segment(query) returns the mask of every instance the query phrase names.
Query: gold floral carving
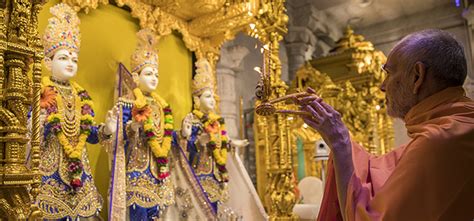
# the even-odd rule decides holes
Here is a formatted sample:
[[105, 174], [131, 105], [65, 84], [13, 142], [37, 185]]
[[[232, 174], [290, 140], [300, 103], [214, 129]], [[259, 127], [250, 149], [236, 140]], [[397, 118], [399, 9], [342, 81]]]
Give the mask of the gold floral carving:
[[297, 76], [292, 85], [292, 90], [301, 90], [310, 87], [314, 88], [322, 98], [340, 112], [344, 121], [351, 133], [352, 138], [366, 147], [368, 151], [374, 154], [383, 154], [389, 151], [393, 145], [393, 122], [386, 113], [383, 93], [379, 88], [385, 76], [381, 68], [386, 59], [385, 55], [382, 52], [375, 50], [372, 43], [364, 40], [363, 36], [355, 34], [351, 28], [347, 27], [344, 36], [338, 41], [336, 46], [327, 56], [316, 59], [306, 64], [297, 71]]
[[[295, 79], [292, 83], [290, 90], [293, 92], [303, 90], [309, 87], [314, 88], [317, 94], [342, 114], [342, 119], [350, 131], [352, 139], [362, 144], [370, 152], [374, 154], [382, 154], [389, 151], [393, 141], [392, 121], [385, 113], [384, 96], [378, 88], [385, 75], [380, 70], [381, 64], [385, 61], [385, 57], [380, 51], [376, 51], [371, 43], [364, 40], [363, 36], [357, 35], [349, 27], [328, 56], [308, 62], [297, 71]], [[305, 170], [308, 175], [322, 177], [319, 169], [321, 162], [316, 163], [312, 157], [314, 153], [314, 145], [316, 140], [320, 139], [320, 135], [314, 130], [295, 118], [292, 130], [296, 138], [302, 139], [305, 149]], [[329, 73], [322, 73], [313, 66], [323, 69]], [[306, 152], [306, 146], [311, 147], [311, 151]], [[307, 153], [311, 158], [307, 158]]]
[[[265, 167], [257, 168], [258, 189], [271, 220], [296, 220], [297, 216], [293, 214], [292, 209], [296, 202], [295, 185], [292, 181], [294, 176], [293, 172], [292, 145], [290, 126], [290, 118], [284, 115], [278, 114], [267, 116], [256, 115], [255, 138], [258, 159], [264, 159]], [[284, 0], [263, 0], [256, 15], [255, 23], [249, 31], [250, 35], [260, 40], [264, 45], [264, 64], [262, 78], [258, 91], [261, 102], [265, 102], [269, 100], [285, 96], [287, 92], [288, 87], [281, 78], [281, 63], [279, 57], [279, 44], [287, 30], [288, 17], [285, 13]], [[281, 103], [277, 103], [273, 105], [277, 110], [286, 109], [292, 109], [287, 104]], [[266, 185], [263, 189], [261, 184]]]
[[[41, 63], [43, 56], [42, 48], [37, 28], [38, 22], [38, 15], [44, 2], [40, 0], [7, 0], [0, 3], [0, 89], [0, 101], [3, 105], [0, 105], [0, 159], [2, 163], [0, 167], [0, 217], [9, 219], [38, 219], [41, 215], [39, 208], [33, 203], [39, 192], [39, 187], [41, 180], [41, 176], [39, 172], [39, 139], [40, 135], [39, 122], [39, 110]], [[31, 133], [27, 134], [27, 116], [30, 104], [33, 106], [32, 111]], [[26, 167], [26, 157], [28, 142], [30, 147], [29, 156], [29, 167]], [[32, 77], [27, 77], [32, 70]]]
[[[170, 34], [174, 31], [179, 32], [186, 47], [191, 51], [195, 52], [197, 59], [206, 58], [210, 62], [213, 72], [214, 78], [216, 78], [216, 64], [220, 53], [220, 49], [224, 42], [233, 39], [238, 32], [243, 31], [247, 28], [249, 24], [255, 20], [253, 12], [257, 11], [259, 5], [256, 0], [114, 0], [119, 7], [127, 6], [131, 11], [132, 16], [139, 19], [141, 29], [148, 28], [154, 30], [158, 36], [165, 36]], [[62, 0], [78, 11], [83, 9], [86, 13], [91, 9], [97, 8], [98, 3], [108, 4], [108, 0]], [[220, 97], [216, 96], [217, 104]], [[217, 85], [214, 90], [217, 95]]]
[[[155, 31], [158, 36], [165, 36], [170, 34], [174, 31], [178, 31], [181, 34], [186, 47], [190, 50], [197, 53], [197, 58], [203, 58], [210, 52], [218, 55], [222, 44], [226, 41], [231, 39], [240, 31], [244, 30], [250, 22], [254, 19], [251, 12], [257, 9], [249, 7], [254, 0], [172, 0], [159, 0], [155, 1], [149, 0], [114, 0], [119, 7], [127, 6], [131, 11], [131, 15], [139, 19], [141, 28], [149, 28]], [[83, 10], [87, 13], [91, 9], [97, 8], [98, 4], [108, 4], [108, 1], [100, 0], [64, 0], [62, 1], [72, 6], [76, 11]]]
[[72, 8], [77, 11], [81, 10], [82, 9], [87, 13], [91, 10], [98, 8], [100, 4], [106, 5], [110, 2], [107, 0], [64, 0], [62, 1], [67, 4], [74, 7]]
[[[384, 154], [391, 150], [393, 146], [393, 124], [392, 120], [386, 113], [385, 100], [385, 96], [379, 88], [385, 78], [385, 74], [382, 70], [382, 65], [386, 60], [385, 55], [380, 51], [375, 50], [373, 45], [370, 41], [365, 41], [364, 37], [355, 33], [350, 27], [347, 27], [343, 37], [338, 41], [336, 46], [327, 56], [311, 61], [312, 66], [305, 66], [302, 70], [316, 69], [326, 73], [341, 92], [336, 93], [320, 94], [326, 100], [331, 100], [335, 109], [341, 113], [342, 119], [346, 124], [354, 140], [362, 144], [370, 153], [377, 154]], [[323, 84], [310, 84], [304, 86], [310, 86], [322, 91], [328, 91], [321, 86], [327, 87], [327, 83]]]

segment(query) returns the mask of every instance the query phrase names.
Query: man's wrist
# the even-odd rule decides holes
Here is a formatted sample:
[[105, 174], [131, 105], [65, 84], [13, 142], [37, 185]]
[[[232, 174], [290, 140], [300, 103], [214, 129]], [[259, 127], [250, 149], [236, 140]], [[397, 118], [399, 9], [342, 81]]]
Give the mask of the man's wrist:
[[352, 152], [351, 149], [352, 144], [351, 143], [350, 137], [347, 133], [347, 135], [341, 135], [339, 139], [336, 139], [331, 141], [332, 151], [333, 151], [335, 155], [346, 155], [351, 153]]

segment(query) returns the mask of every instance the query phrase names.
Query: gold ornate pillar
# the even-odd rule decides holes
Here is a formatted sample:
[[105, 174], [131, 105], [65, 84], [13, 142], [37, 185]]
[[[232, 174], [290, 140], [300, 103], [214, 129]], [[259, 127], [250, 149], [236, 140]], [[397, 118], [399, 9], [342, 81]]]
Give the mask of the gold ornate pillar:
[[[297, 218], [292, 211], [296, 202], [293, 166], [290, 124], [291, 119], [284, 115], [277, 114], [269, 116], [262, 116], [256, 115], [256, 137], [257, 159], [264, 159], [265, 163], [265, 171], [261, 170], [257, 171], [258, 181], [267, 184], [264, 195], [262, 188], [259, 189], [261, 197], [263, 195], [264, 203], [270, 216], [270, 220], [296, 220]], [[284, 0], [262, 0], [259, 7], [260, 9], [255, 16], [256, 20], [255, 25], [250, 32], [250, 35], [257, 38], [264, 44], [263, 55], [264, 59], [263, 72], [269, 76], [268, 87], [270, 91], [268, 99], [274, 99], [286, 95], [288, 87], [281, 79], [281, 63], [279, 57], [279, 44], [287, 30], [288, 17], [285, 13]], [[287, 109], [286, 104], [279, 103], [274, 106], [278, 109]]]
[[[331, 79], [328, 75], [319, 71], [312, 67], [311, 63], [307, 62], [297, 70], [296, 77], [292, 82], [289, 91], [292, 92], [303, 91], [310, 87], [316, 90], [316, 94], [323, 98], [325, 102], [332, 106], [337, 106], [337, 95], [341, 93], [342, 91]], [[316, 176], [322, 180], [326, 179], [323, 176], [324, 172], [322, 171], [325, 167], [323, 162], [315, 159], [316, 146], [316, 142], [322, 139], [321, 135], [315, 130], [303, 123], [302, 119], [297, 119], [292, 126], [292, 131], [295, 136], [295, 141], [298, 136], [303, 141], [305, 152], [305, 164], [306, 176]]]
[[[364, 146], [370, 153], [378, 155], [386, 153], [392, 149], [394, 139], [393, 134], [392, 120], [386, 113], [384, 93], [380, 89], [380, 85], [385, 78], [385, 74], [381, 69], [382, 64], [386, 61], [385, 55], [380, 51], [376, 50], [371, 42], [364, 40], [364, 37], [355, 33], [350, 27], [347, 27], [343, 37], [338, 41], [336, 46], [327, 56], [321, 57], [311, 61], [312, 67], [304, 67], [307, 69], [314, 68], [326, 74], [330, 77], [330, 81], [337, 86], [340, 92], [330, 96], [321, 94], [321, 97], [327, 101], [329, 97], [335, 101], [330, 104], [341, 113], [343, 120], [350, 130], [352, 138]], [[307, 86], [315, 87], [317, 91], [321, 84], [311, 84]]]
[[[0, 110], [0, 217], [10, 220], [36, 220], [41, 214], [34, 202], [38, 192], [38, 188], [41, 181], [41, 176], [39, 172], [39, 109], [40, 87], [42, 48], [37, 29], [38, 21], [37, 17], [43, 3], [43, 0], [8, 0], [0, 2], [0, 89], [0, 100], [1, 104]], [[35, 104], [32, 110], [32, 133], [31, 148], [29, 149], [30, 161], [29, 167], [27, 167], [27, 143], [30, 141], [27, 128], [27, 116], [31, 103]], [[27, 77], [32, 65], [33, 71], [33, 80]], [[33, 100], [30, 98], [34, 95]]]

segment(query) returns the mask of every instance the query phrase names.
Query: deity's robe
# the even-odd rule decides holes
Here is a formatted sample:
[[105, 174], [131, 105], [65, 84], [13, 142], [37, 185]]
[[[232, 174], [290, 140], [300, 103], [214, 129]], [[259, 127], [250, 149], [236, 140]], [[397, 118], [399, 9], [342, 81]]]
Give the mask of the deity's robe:
[[[147, 143], [143, 126], [140, 127], [138, 131], [134, 131], [129, 124], [133, 121], [132, 111], [134, 105], [132, 100], [123, 99], [119, 102], [121, 106], [117, 128], [119, 129], [114, 136], [114, 142], [104, 143], [110, 155], [112, 171], [111, 186], [109, 193], [111, 196], [109, 220], [125, 220], [126, 207], [128, 210], [128, 220], [151, 220], [161, 214], [165, 208], [174, 203], [174, 195], [173, 184], [169, 178], [163, 180], [159, 179], [158, 168], [156, 158], [153, 154], [151, 148]], [[154, 101], [147, 101], [152, 111], [151, 114], [155, 122], [164, 122], [164, 116], [161, 105]]]
[[[40, 163], [39, 168], [42, 176], [41, 179], [40, 192], [35, 201], [42, 212], [45, 219], [71, 220], [75, 220], [79, 218], [90, 218], [98, 215], [102, 207], [103, 200], [94, 183], [87, 151], [86, 147], [82, 148], [81, 163], [83, 167], [80, 177], [83, 186], [75, 192], [70, 184], [69, 161], [62, 145], [61, 145], [57, 136], [53, 131], [52, 125], [47, 119], [49, 115], [48, 111], [54, 108], [59, 108], [55, 105], [41, 106], [39, 119], [41, 127], [40, 150]], [[42, 90], [42, 95], [41, 102], [44, 102], [52, 97], [61, 96], [55, 89], [50, 86], [44, 86]], [[86, 142], [90, 144], [96, 144], [100, 141], [99, 128], [97, 125], [92, 125], [90, 134], [88, 136]], [[66, 115], [67, 110], [58, 109], [59, 113]], [[75, 95], [75, 99], [79, 99], [79, 95]], [[82, 93], [87, 94], [84, 90]], [[79, 118], [79, 116], [74, 117]]]
[[356, 143], [352, 141], [352, 157], [354, 165], [354, 172], [348, 184], [345, 207], [342, 214], [338, 203], [334, 169], [330, 160], [329, 171], [322, 204], [318, 220], [350, 220], [384, 221], [437, 220], [474, 220], [474, 102], [465, 96], [462, 87], [451, 87], [432, 95], [413, 107], [405, 117], [408, 134], [412, 139], [409, 143], [385, 155], [377, 157], [369, 154]]
[[[192, 220], [217, 220], [228, 215], [226, 211], [232, 211], [221, 204], [227, 202], [229, 196], [228, 193], [227, 184], [223, 182], [222, 175], [217, 168], [217, 164], [209, 147], [200, 144], [198, 138], [201, 134], [205, 133], [203, 124], [193, 113], [189, 113], [183, 121], [191, 123], [191, 133], [187, 137], [183, 137], [181, 133], [173, 133], [173, 146], [171, 154], [171, 171], [173, 182], [176, 187], [176, 204], [172, 206], [165, 216], [165, 220], [175, 220], [175, 217], [188, 217]], [[183, 124], [182, 128], [187, 127]]]

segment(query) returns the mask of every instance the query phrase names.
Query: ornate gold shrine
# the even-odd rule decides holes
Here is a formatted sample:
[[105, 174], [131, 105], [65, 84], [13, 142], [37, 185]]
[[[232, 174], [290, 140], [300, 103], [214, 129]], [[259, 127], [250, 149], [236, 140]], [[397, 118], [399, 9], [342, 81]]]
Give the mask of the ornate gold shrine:
[[[258, 192], [266, 208], [271, 220], [296, 220], [297, 216], [292, 211], [296, 201], [294, 177], [291, 152], [293, 147], [291, 137], [290, 128], [291, 120], [284, 115], [280, 114], [263, 114], [265, 116], [259, 115], [255, 115], [255, 122], [254, 126], [255, 138], [256, 158], [263, 163], [257, 166], [257, 184]], [[271, 100], [275, 101], [286, 95], [288, 87], [281, 78], [281, 63], [279, 57], [279, 44], [287, 30], [288, 17], [285, 13], [284, 0], [264, 0], [262, 5], [256, 17], [256, 22], [254, 27], [250, 31], [250, 35], [260, 40], [264, 45], [263, 51], [264, 55], [264, 59], [262, 79], [257, 89], [257, 96], [262, 101], [255, 103], [255, 107], [260, 107], [261, 103], [265, 108], [256, 108], [257, 114], [261, 109], [264, 113], [268, 111], [288, 109], [286, 104], [280, 102], [276, 102], [270, 105], [267, 102]], [[266, 110], [265, 106], [271, 108]]]
[[383, 52], [375, 50], [372, 43], [364, 40], [363, 36], [355, 34], [352, 29], [348, 26], [343, 36], [337, 43], [337, 45], [327, 56], [311, 61], [312, 67], [328, 75], [337, 87], [341, 89], [342, 93], [333, 94], [333, 96], [324, 96], [323, 99], [335, 99], [334, 107], [342, 114], [343, 120], [348, 127], [354, 140], [366, 147], [369, 152], [377, 155], [386, 153], [392, 149], [394, 141], [393, 132], [393, 121], [386, 113], [385, 98], [384, 93], [380, 90], [380, 86], [385, 78], [385, 74], [381, 68], [385, 62], [386, 58]]
[[[383, 154], [389, 151], [393, 144], [393, 131], [391, 118], [386, 114], [383, 93], [379, 88], [385, 76], [381, 68], [386, 59], [382, 52], [375, 50], [371, 42], [365, 41], [361, 35], [357, 35], [348, 27], [343, 38], [338, 41], [336, 47], [326, 56], [308, 62], [297, 71], [296, 77], [289, 90], [274, 74], [266, 84], [271, 86], [271, 100], [292, 93], [303, 91], [308, 87], [314, 88], [319, 96], [341, 113], [343, 120], [350, 131], [352, 138], [366, 147], [368, 151], [374, 154]], [[295, 182], [286, 177], [283, 181], [276, 178], [272, 174], [282, 171], [287, 171], [287, 176], [293, 176], [293, 171], [297, 171], [296, 146], [296, 141], [299, 137], [303, 142], [303, 146], [306, 175], [322, 177], [323, 162], [316, 163], [314, 159], [315, 149], [315, 142], [322, 138], [317, 132], [309, 127], [298, 117], [281, 115], [273, 115], [269, 117], [256, 116], [255, 132], [257, 159], [266, 159], [257, 165], [257, 188], [261, 197], [267, 200], [269, 190], [273, 191], [274, 186], [283, 186], [288, 192], [292, 192]], [[276, 109], [297, 110], [296, 106], [292, 104], [277, 104]], [[270, 204], [265, 200], [267, 208]], [[275, 185], [275, 180], [281, 182]], [[282, 156], [288, 157], [283, 160]]]
[[[363, 36], [355, 34], [351, 28], [347, 27], [345, 34], [337, 43], [337, 45], [327, 56], [316, 59], [307, 63], [297, 71], [296, 78], [292, 83], [290, 91], [303, 90], [308, 87], [314, 88], [323, 99], [341, 113], [343, 120], [350, 130], [352, 138], [363, 145], [370, 152], [377, 155], [383, 154], [391, 150], [393, 143], [393, 136], [392, 119], [386, 114], [384, 94], [379, 88], [385, 76], [380, 66], [387, 60], [381, 51], [376, 51], [371, 43], [364, 40]], [[308, 146], [321, 135], [301, 122], [296, 121], [293, 128], [294, 139], [299, 138]], [[308, 162], [305, 155], [305, 170], [311, 172], [306, 174], [321, 177], [320, 171], [313, 168], [319, 168], [320, 165], [315, 163], [313, 158]], [[314, 155], [314, 145], [313, 151], [304, 152]]]
[[[41, 178], [39, 172], [39, 109], [41, 66], [41, 61], [43, 57], [43, 49], [37, 31], [37, 16], [44, 2], [40, 0], [2, 0], [0, 4], [0, 100], [1, 104], [0, 111], [0, 218], [8, 217], [8, 220], [34, 220], [41, 215], [37, 207], [32, 203], [37, 195]], [[34, 107], [32, 111], [31, 134], [27, 133], [27, 116], [32, 103]], [[27, 144], [31, 137], [30, 159], [27, 167], [26, 159], [27, 155]]]
[[[340, 102], [336, 98], [343, 90], [335, 84], [327, 74], [322, 73], [311, 66], [311, 62], [307, 62], [297, 71], [295, 80], [292, 81], [289, 92], [294, 92], [304, 90], [308, 87], [314, 88], [319, 96], [324, 99], [325, 102], [334, 107]], [[299, 167], [297, 158], [297, 150], [296, 143], [299, 138], [302, 142], [304, 154], [305, 176], [315, 176], [322, 179], [323, 173], [322, 169], [323, 168], [323, 162], [315, 162], [315, 154], [316, 142], [323, 139], [322, 138], [319, 133], [304, 123], [302, 119], [298, 118], [294, 118], [292, 124], [292, 139], [295, 144], [295, 148], [293, 150], [294, 161], [293, 163], [295, 172]], [[293, 105], [289, 107], [296, 109]]]
[[[45, 0], [7, 0], [0, 3], [0, 79], [1, 88], [0, 97], [3, 106], [0, 110], [0, 183], [0, 217], [9, 217], [13, 219], [35, 219], [41, 216], [33, 203], [37, 194], [41, 176], [38, 172], [39, 156], [39, 126], [38, 122], [40, 89], [41, 61], [43, 57], [41, 44], [37, 35], [38, 14]], [[132, 16], [139, 19], [141, 28], [150, 28], [159, 36], [164, 36], [176, 31], [180, 33], [187, 48], [196, 53], [197, 58], [207, 58], [211, 63], [214, 73], [221, 46], [225, 41], [230, 40], [240, 31], [244, 31], [259, 39], [268, 46], [270, 62], [265, 67], [270, 70], [272, 87], [275, 92], [271, 97], [279, 97], [285, 94], [287, 87], [280, 78], [281, 66], [278, 56], [278, 42], [283, 39], [282, 35], [287, 32], [286, 25], [288, 18], [285, 13], [284, 0], [122, 0], [62, 0], [78, 11], [82, 10], [86, 13], [102, 4], [115, 4], [130, 10]], [[268, 176], [271, 186], [265, 194], [271, 220], [292, 220], [296, 218], [291, 212], [296, 199], [293, 192], [290, 137], [288, 119], [282, 116], [262, 118], [258, 120], [279, 126], [262, 129], [274, 139], [278, 140], [276, 146], [266, 142]], [[28, 169], [26, 161], [27, 126], [26, 115], [32, 104], [32, 127], [30, 160]], [[33, 64], [32, 79], [27, 78], [31, 61]], [[32, 92], [34, 100], [27, 99]], [[253, 29], [248, 28], [250, 23], [254, 24]]]
[[207, 58], [211, 65], [215, 75], [215, 66], [219, 57], [222, 44], [226, 41], [233, 39], [238, 32], [248, 30], [248, 25], [255, 20], [255, 15], [258, 11], [261, 5], [259, 0], [115, 0], [111, 1], [107, 0], [61, 0], [72, 6], [77, 11], [83, 10], [87, 13], [92, 9], [98, 8], [100, 4], [104, 5], [114, 3], [120, 7], [126, 7], [130, 9], [132, 16], [139, 19], [141, 28], [149, 28], [155, 31], [158, 36], [165, 36], [170, 34], [174, 31], [179, 31], [186, 46], [190, 51], [195, 52], [198, 59], [203, 58]]

